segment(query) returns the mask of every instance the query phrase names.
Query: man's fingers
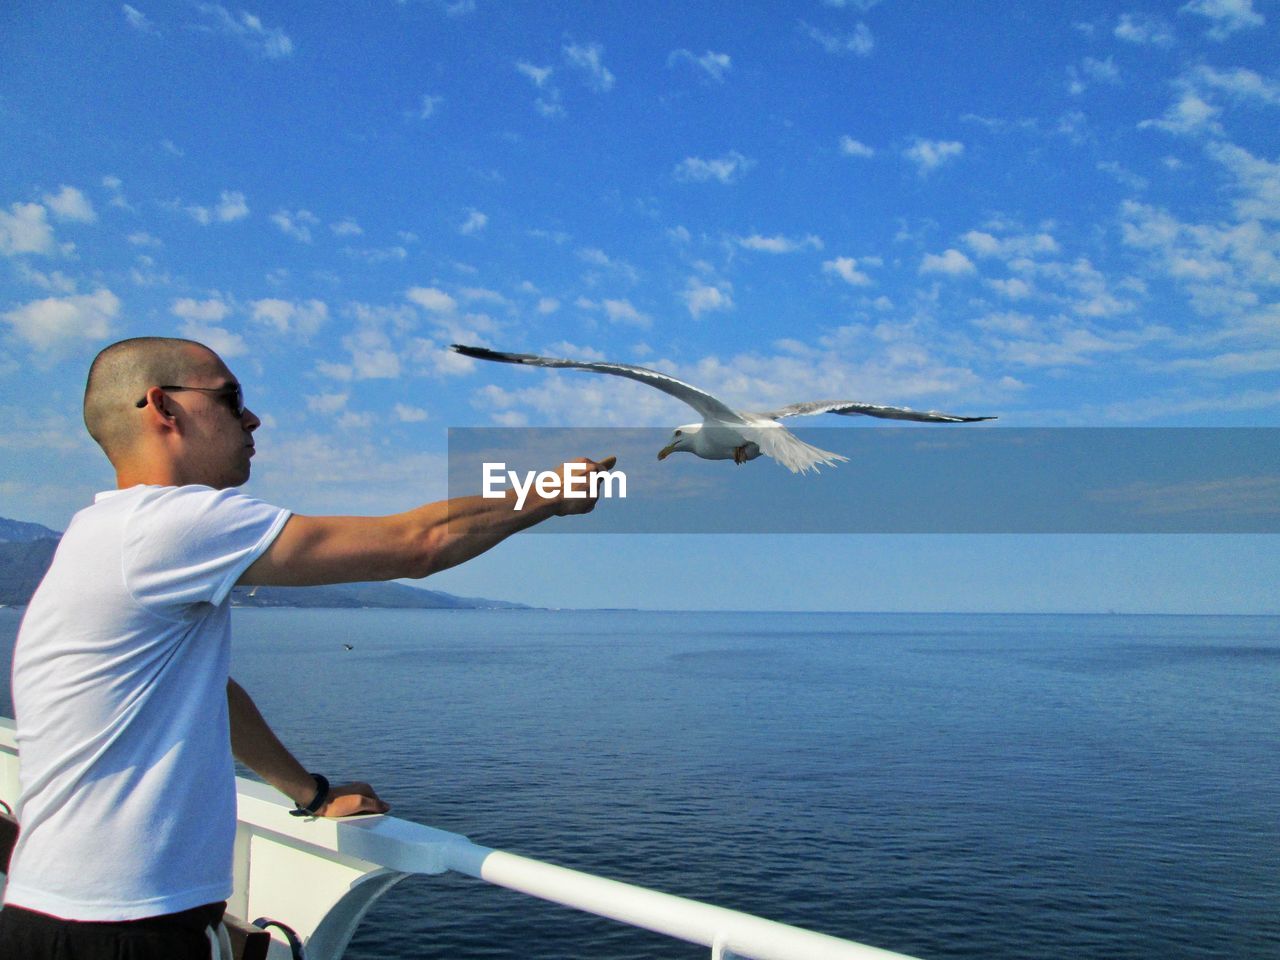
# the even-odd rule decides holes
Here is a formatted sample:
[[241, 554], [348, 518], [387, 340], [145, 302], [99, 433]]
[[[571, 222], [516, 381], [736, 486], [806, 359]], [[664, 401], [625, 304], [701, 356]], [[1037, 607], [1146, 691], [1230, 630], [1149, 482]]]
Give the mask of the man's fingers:
[[617, 461], [616, 455], [611, 455], [600, 461], [596, 465], [596, 469], [601, 470], [611, 470]]
[[322, 816], [336, 818], [364, 814], [382, 814], [388, 812], [391, 807], [378, 797], [372, 787], [365, 783], [344, 784], [332, 789], [329, 798], [321, 812]]

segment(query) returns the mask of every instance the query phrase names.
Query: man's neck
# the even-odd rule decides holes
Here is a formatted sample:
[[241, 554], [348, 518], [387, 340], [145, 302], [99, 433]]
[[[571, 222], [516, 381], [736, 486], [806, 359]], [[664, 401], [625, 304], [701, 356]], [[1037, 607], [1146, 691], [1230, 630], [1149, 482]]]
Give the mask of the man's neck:
[[131, 465], [122, 465], [116, 470], [117, 489], [123, 489], [140, 485], [173, 486], [181, 486], [191, 481], [186, 480], [176, 468], [168, 465], [152, 465], [147, 466]]

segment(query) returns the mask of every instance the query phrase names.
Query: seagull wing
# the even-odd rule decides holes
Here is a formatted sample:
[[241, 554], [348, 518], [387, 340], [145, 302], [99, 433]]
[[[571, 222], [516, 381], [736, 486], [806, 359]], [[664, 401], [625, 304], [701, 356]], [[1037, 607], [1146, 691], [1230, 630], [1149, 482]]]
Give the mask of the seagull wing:
[[984, 421], [998, 419], [990, 416], [972, 417], [953, 415], [935, 411], [917, 411], [909, 408], [878, 405], [851, 401], [813, 401], [792, 404], [777, 410], [759, 415], [768, 419], [777, 420], [787, 417], [831, 413], [848, 416], [863, 415], [879, 418], [940, 423]]
[[847, 462], [848, 458], [816, 447], [801, 440], [781, 425], [770, 424], [766, 427], [754, 427], [742, 431], [743, 437], [756, 443], [763, 454], [772, 458], [794, 473], [806, 473], [810, 470], [817, 472], [819, 465], [835, 466], [839, 462]]
[[659, 371], [633, 365], [609, 362], [580, 361], [490, 350], [485, 348], [453, 344], [451, 349], [465, 356], [477, 359], [543, 367], [579, 369], [618, 376], [641, 382], [664, 392], [688, 404], [706, 419], [735, 424], [746, 423], [746, 418], [709, 393]]

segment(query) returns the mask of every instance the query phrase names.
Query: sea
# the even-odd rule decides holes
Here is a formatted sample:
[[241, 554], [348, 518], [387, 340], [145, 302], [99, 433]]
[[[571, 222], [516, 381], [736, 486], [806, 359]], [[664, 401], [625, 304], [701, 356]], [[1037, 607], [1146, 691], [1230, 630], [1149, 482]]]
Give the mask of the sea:
[[[706, 901], [930, 960], [1280, 958], [1280, 617], [576, 611], [241, 610], [236, 611], [233, 672], [304, 764], [335, 779], [368, 779], [400, 816], [466, 835], [477, 843]], [[453, 875], [404, 880], [370, 911], [348, 949], [347, 960], [591, 957], [600, 960], [707, 957], [710, 952]], [[21, 611], [0, 610], [0, 655], [8, 657]]]

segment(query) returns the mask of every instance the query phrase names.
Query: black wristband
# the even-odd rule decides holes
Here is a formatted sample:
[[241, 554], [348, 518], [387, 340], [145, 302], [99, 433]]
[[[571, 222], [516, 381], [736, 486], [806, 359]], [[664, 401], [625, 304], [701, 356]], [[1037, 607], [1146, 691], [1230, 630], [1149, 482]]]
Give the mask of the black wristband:
[[304, 806], [299, 805], [289, 812], [295, 817], [314, 816], [323, 807], [329, 796], [330, 790], [329, 781], [322, 774], [310, 773], [317, 785], [317, 791], [311, 802]]

